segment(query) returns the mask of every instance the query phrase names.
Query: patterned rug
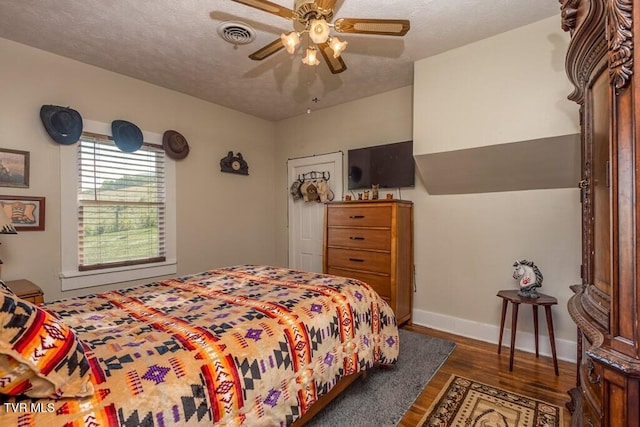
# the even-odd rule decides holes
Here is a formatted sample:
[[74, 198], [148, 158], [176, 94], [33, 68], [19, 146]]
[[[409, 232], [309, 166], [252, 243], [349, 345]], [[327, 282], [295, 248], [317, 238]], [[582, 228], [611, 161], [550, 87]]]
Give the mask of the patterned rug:
[[450, 379], [425, 416], [418, 425], [422, 427], [437, 426], [441, 427], [458, 426], [470, 427], [483, 426], [524, 427], [563, 427], [562, 408], [551, 404], [461, 377], [452, 374]]

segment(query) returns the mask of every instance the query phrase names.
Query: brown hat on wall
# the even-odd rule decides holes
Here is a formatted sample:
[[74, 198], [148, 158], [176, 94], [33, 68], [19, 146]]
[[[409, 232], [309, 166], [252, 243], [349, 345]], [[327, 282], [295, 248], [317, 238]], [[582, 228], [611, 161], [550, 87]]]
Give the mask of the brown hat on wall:
[[165, 152], [168, 156], [172, 158], [177, 160], [185, 158], [189, 153], [189, 146], [187, 141], [182, 134], [174, 130], [166, 130], [163, 135], [163, 141], [162, 145]]

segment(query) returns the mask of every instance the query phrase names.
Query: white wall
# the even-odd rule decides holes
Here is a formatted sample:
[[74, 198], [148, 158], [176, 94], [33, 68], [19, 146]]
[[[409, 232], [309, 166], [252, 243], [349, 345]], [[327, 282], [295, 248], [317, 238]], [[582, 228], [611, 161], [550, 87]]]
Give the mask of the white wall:
[[[287, 159], [343, 151], [345, 155], [348, 149], [408, 140], [412, 139], [412, 87], [409, 86], [373, 96], [281, 121], [276, 124], [276, 188], [275, 197], [276, 203], [277, 233], [276, 237], [278, 264], [288, 265], [287, 200], [290, 184], [287, 180]], [[346, 156], [344, 163], [345, 190], [346, 195]]]
[[[122, 284], [64, 293], [60, 291], [60, 196], [59, 145], [53, 142], [45, 131], [39, 117], [40, 106], [44, 104], [70, 106], [80, 112], [83, 118], [108, 123], [118, 118], [133, 122], [143, 130], [162, 134], [166, 129], [176, 129], [189, 141], [190, 153], [186, 159], [177, 162], [177, 227], [178, 274], [185, 274], [220, 266], [244, 263], [275, 263], [274, 229], [275, 225], [274, 202], [271, 191], [256, 190], [275, 187], [273, 155], [275, 124], [169, 90], [0, 38], [0, 147], [29, 151], [31, 156], [30, 189], [0, 188], [0, 194], [46, 196], [46, 229], [42, 231], [20, 232], [17, 236], [1, 236], [0, 256], [4, 262], [2, 276], [6, 280], [25, 278], [32, 280], [44, 289], [46, 300], [122, 287]], [[240, 151], [249, 164], [249, 177], [220, 172], [219, 161], [229, 150]]]
[[567, 100], [567, 95], [572, 92], [564, 67], [569, 38], [560, 28], [558, 16], [551, 18], [416, 62], [414, 69], [414, 150], [416, 154], [424, 154], [579, 133], [577, 104]]
[[[579, 132], [577, 107], [565, 98], [572, 91], [562, 68], [569, 38], [560, 29], [558, 16], [415, 63], [414, 88], [408, 87], [283, 121], [277, 124], [276, 166], [278, 195], [278, 261], [286, 264], [286, 174], [285, 159], [333, 151], [414, 139], [414, 151], [419, 154], [526, 140]], [[553, 310], [559, 356], [568, 360], [575, 358], [575, 326], [567, 314], [566, 303], [570, 295], [569, 285], [579, 283], [580, 247], [580, 207], [577, 190], [569, 189], [440, 196], [430, 196], [418, 178], [415, 189], [402, 189], [402, 198], [414, 201], [416, 282], [417, 291], [414, 297], [414, 322], [497, 343], [501, 301], [495, 296], [499, 289], [517, 289], [517, 283], [511, 278], [515, 258], [528, 258], [535, 261], [545, 276], [542, 292], [556, 296], [560, 303]], [[532, 349], [532, 316], [529, 307], [521, 309], [517, 346]], [[541, 316], [541, 352], [549, 354], [545, 322]]]
[[[418, 316], [433, 324], [451, 324], [451, 318], [486, 324], [499, 324], [499, 302], [495, 296], [496, 290], [512, 288], [515, 282], [510, 276], [515, 258], [533, 260], [545, 276], [541, 292], [558, 297], [559, 306], [554, 308], [556, 336], [565, 340], [575, 340], [575, 326], [567, 314], [566, 303], [571, 294], [568, 286], [579, 282], [581, 239], [579, 193], [577, 187], [569, 189], [543, 190], [446, 196], [416, 197], [416, 209], [430, 219], [416, 223], [416, 242], [431, 242], [416, 246], [416, 263], [418, 267], [418, 292], [415, 299]], [[414, 79], [414, 152], [421, 154], [579, 133], [578, 106], [565, 98], [572, 90], [564, 70], [564, 58], [569, 38], [560, 28], [558, 18], [554, 17], [415, 63]], [[530, 308], [520, 314], [522, 329], [532, 330]], [[527, 159], [512, 159], [523, 163]]]

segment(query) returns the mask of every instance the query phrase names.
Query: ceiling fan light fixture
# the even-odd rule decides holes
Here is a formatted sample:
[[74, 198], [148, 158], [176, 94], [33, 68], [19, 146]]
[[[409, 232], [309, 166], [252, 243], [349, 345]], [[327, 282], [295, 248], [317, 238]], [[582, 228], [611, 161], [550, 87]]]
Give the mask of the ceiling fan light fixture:
[[304, 64], [312, 66], [313, 65], [318, 65], [320, 62], [317, 57], [317, 51], [316, 49], [312, 47], [308, 47], [306, 52], [306, 56], [301, 60]]
[[309, 36], [314, 43], [319, 44], [325, 43], [329, 39], [330, 28], [328, 23], [323, 19], [312, 19], [309, 24]]
[[281, 34], [281, 39], [282, 43], [286, 49], [289, 54], [293, 54], [296, 48], [300, 41], [299, 36], [295, 30], [287, 34]]
[[335, 10], [343, 0], [293, 0], [293, 9], [279, 5], [270, 0], [232, 0], [232, 1], [293, 21], [293, 32], [287, 34], [283, 33], [270, 43], [249, 55], [251, 60], [263, 60], [285, 48], [290, 54], [294, 54], [300, 42], [300, 38], [307, 34], [305, 42], [307, 47], [305, 56], [302, 60], [303, 64], [314, 65], [319, 65], [318, 53], [322, 56], [332, 74], [339, 74], [348, 69], [341, 56], [348, 43], [331, 37], [331, 30], [340, 33], [367, 34], [391, 36], [404, 36], [410, 29], [410, 21], [405, 19], [355, 18], [341, 18], [333, 21]]
[[329, 45], [333, 51], [333, 57], [337, 59], [346, 48], [349, 42], [345, 41], [341, 41], [336, 37], [332, 37], [329, 41]]

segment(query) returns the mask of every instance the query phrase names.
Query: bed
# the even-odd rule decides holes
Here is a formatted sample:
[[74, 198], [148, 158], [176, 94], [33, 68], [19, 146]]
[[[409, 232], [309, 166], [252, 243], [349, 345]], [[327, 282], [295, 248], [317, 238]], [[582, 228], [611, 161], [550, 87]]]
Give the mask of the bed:
[[36, 307], [1, 287], [0, 332], [0, 426], [167, 426], [171, 425], [274, 426], [297, 425], [317, 411], [322, 402], [362, 372], [378, 365], [394, 365], [399, 347], [397, 323], [392, 310], [368, 285], [353, 279], [266, 266], [237, 266], [213, 270], [125, 289], [63, 300]]

